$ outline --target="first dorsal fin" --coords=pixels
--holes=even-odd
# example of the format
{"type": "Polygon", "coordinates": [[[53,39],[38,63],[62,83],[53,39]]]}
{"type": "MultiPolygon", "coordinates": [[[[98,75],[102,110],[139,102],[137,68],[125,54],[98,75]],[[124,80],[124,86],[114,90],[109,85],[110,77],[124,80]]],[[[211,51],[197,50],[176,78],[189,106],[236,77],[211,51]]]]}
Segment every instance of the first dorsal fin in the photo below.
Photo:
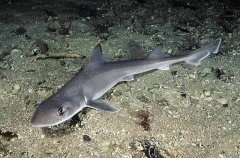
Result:
{"type": "Polygon", "coordinates": [[[94,68],[99,66],[100,65],[104,64],[106,61],[104,58],[104,57],[102,53],[102,49],[100,44],[98,44],[95,48],[92,53],[92,56],[87,66],[87,68],[94,68]]]}
{"type": "Polygon", "coordinates": [[[167,57],[168,57],[170,56],[164,53],[161,45],[160,45],[158,46],[157,46],[147,58],[148,59],[159,59],[167,57]]]}

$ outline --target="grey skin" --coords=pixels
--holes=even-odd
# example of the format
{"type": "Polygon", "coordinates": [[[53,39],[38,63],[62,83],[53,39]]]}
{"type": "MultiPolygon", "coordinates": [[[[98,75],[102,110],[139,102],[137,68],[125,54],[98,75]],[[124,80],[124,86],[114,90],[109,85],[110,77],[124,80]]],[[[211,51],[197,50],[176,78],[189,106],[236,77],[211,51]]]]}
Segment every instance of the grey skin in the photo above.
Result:
{"type": "Polygon", "coordinates": [[[201,60],[202,60],[212,53],[217,53],[222,39],[216,39],[211,43],[204,46],[185,55],[171,57],[163,53],[162,46],[158,46],[148,57],[141,59],[107,62],[104,58],[102,52],[101,46],[97,45],[94,50],[92,57],[85,69],[80,72],[62,87],[59,91],[42,102],[37,108],[30,122],[31,125],[37,127],[43,127],[56,125],[65,121],[69,119],[79,112],[84,108],[88,107],[109,112],[117,112],[118,110],[107,102],[99,98],[120,81],[130,81],[134,80],[133,75],[145,72],[156,69],[168,70],[170,65],[181,62],[185,62],[192,65],[199,65],[201,60]]]}

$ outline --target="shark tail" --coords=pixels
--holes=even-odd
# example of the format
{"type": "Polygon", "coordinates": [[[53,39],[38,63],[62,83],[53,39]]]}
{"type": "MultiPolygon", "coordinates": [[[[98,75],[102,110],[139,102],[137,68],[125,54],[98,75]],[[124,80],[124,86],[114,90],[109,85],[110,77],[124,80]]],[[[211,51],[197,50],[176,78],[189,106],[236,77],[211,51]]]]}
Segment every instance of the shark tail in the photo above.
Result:
{"type": "Polygon", "coordinates": [[[220,44],[221,44],[221,40],[220,38],[213,41],[213,42],[202,47],[189,53],[190,54],[186,57],[185,62],[188,64],[195,65],[199,65],[201,61],[202,60],[208,56],[213,53],[214,54],[216,54],[218,52],[220,44]]]}
{"type": "Polygon", "coordinates": [[[201,52],[196,54],[190,55],[188,56],[187,60],[185,60],[186,63],[192,65],[200,65],[201,61],[205,58],[210,55],[210,52],[206,51],[207,52],[201,52]]]}

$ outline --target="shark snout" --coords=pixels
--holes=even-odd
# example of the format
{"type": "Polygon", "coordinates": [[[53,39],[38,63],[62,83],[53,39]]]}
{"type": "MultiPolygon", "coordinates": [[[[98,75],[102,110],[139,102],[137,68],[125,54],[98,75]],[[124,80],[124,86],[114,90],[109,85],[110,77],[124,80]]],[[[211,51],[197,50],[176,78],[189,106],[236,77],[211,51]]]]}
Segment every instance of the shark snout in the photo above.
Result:
{"type": "Polygon", "coordinates": [[[56,114],[50,110],[40,110],[38,109],[42,107],[41,104],[35,112],[33,116],[30,121],[30,125],[34,127],[43,127],[52,126],[58,123],[59,121],[57,116],[57,112],[56,114]]]}

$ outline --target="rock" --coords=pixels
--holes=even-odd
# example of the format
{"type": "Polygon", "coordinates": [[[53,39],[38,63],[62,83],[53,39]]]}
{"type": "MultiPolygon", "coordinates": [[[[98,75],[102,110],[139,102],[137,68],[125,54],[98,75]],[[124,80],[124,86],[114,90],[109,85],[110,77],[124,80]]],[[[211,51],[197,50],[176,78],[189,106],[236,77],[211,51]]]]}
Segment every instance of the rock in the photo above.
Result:
{"type": "Polygon", "coordinates": [[[19,85],[14,85],[12,92],[12,94],[16,95],[17,94],[20,92],[21,88],[19,85]]]}
{"type": "Polygon", "coordinates": [[[49,49],[47,44],[40,40],[36,40],[35,45],[36,43],[38,53],[45,54],[47,54],[48,50],[49,49]]]}
{"type": "Polygon", "coordinates": [[[195,79],[196,78],[196,74],[194,73],[189,73],[188,75],[190,79],[195,79]]]}
{"type": "Polygon", "coordinates": [[[31,94],[35,91],[31,88],[29,88],[28,91],[29,94],[31,94]]]}
{"type": "Polygon", "coordinates": [[[137,141],[133,143],[133,147],[134,149],[139,151],[143,151],[144,149],[141,143],[137,141]]]}
{"type": "Polygon", "coordinates": [[[238,97],[235,101],[235,103],[238,103],[240,101],[240,97],[238,97]]]}
{"type": "Polygon", "coordinates": [[[199,104],[199,99],[194,97],[190,97],[190,99],[191,103],[195,105],[199,104]]]}
{"type": "Polygon", "coordinates": [[[140,152],[138,153],[137,153],[132,157],[135,158],[143,158],[144,157],[144,153],[140,152]]]}
{"type": "Polygon", "coordinates": [[[126,92],[131,91],[131,87],[127,84],[120,84],[116,86],[113,91],[112,95],[117,96],[119,96],[123,94],[123,92],[126,92]]]}
{"type": "Polygon", "coordinates": [[[71,156],[72,158],[71,153],[68,153],[66,157],[64,158],[71,158],[71,156]]]}
{"type": "Polygon", "coordinates": [[[83,140],[86,141],[91,141],[91,138],[87,135],[83,135],[83,140]]]}
{"type": "Polygon", "coordinates": [[[103,152],[105,152],[109,150],[110,142],[111,141],[103,141],[101,144],[100,150],[103,152]]]}
{"type": "Polygon", "coordinates": [[[38,95],[44,98],[46,98],[51,95],[53,94],[53,90],[43,89],[37,91],[38,95]]]}
{"type": "Polygon", "coordinates": [[[218,102],[224,105],[224,104],[228,104],[226,103],[228,102],[226,98],[221,98],[216,100],[218,101],[218,102]]]}
{"type": "Polygon", "coordinates": [[[199,72],[198,73],[199,78],[200,77],[204,77],[208,74],[212,72],[212,69],[207,67],[205,68],[199,72]]]}
{"type": "Polygon", "coordinates": [[[211,91],[209,90],[204,90],[203,92],[204,96],[209,97],[211,96],[211,91]]]}
{"type": "Polygon", "coordinates": [[[4,87],[6,92],[8,93],[8,94],[12,92],[13,88],[12,86],[8,85],[5,87],[4,87]]]}
{"type": "Polygon", "coordinates": [[[137,99],[142,102],[145,103],[149,102],[149,99],[146,97],[142,95],[141,96],[137,96],[137,99]]]}

